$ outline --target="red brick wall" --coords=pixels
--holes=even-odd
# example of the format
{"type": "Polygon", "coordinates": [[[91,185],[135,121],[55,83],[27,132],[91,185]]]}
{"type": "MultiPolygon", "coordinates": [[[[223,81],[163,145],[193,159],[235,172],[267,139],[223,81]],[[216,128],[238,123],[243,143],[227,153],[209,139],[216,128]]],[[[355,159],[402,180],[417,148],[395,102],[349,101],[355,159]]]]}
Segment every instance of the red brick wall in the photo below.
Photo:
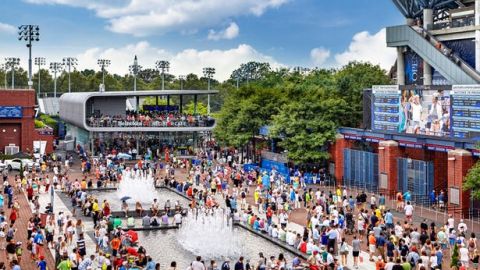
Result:
{"type": "MultiPolygon", "coordinates": [[[[470,192],[462,190],[464,178],[468,171],[473,165],[474,160],[472,155],[469,151],[459,149],[448,152],[448,188],[454,187],[459,189],[460,191],[459,205],[451,204],[449,199],[449,206],[453,207],[448,209],[453,213],[457,215],[461,213],[468,217],[468,212],[470,204],[470,192]],[[452,208],[457,206],[459,209],[452,208]]],[[[449,197],[450,199],[450,189],[449,192],[449,197]]]]}
{"type": "Polygon", "coordinates": [[[334,144],[333,143],[331,149],[330,153],[331,155],[331,159],[335,164],[335,176],[336,180],[339,185],[343,184],[344,162],[344,151],[342,151],[346,148],[350,148],[352,144],[352,141],[342,138],[344,137],[339,137],[334,144]]]}
{"type": "MultiPolygon", "coordinates": [[[[2,125],[16,124],[20,124],[21,129],[18,133],[20,143],[20,147],[21,151],[26,152],[31,152],[33,149],[33,141],[36,134],[34,126],[35,108],[36,102],[35,95],[35,91],[26,89],[24,90],[8,90],[0,89],[0,106],[23,106],[23,119],[0,119],[0,131],[2,131],[2,125]]],[[[5,145],[0,145],[0,151],[3,152],[5,145]]]]}
{"type": "Polygon", "coordinates": [[[379,144],[380,147],[384,149],[378,149],[379,155],[379,173],[385,173],[388,179],[387,194],[391,194],[395,192],[397,188],[398,179],[397,164],[397,158],[401,155],[398,145],[395,141],[384,141],[379,144]]]}

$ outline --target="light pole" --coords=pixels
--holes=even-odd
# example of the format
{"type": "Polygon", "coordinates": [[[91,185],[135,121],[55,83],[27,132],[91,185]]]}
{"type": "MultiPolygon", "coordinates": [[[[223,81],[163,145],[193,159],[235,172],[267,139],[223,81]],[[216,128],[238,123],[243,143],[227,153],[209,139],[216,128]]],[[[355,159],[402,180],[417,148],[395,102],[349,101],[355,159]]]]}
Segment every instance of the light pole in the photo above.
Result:
{"type": "Polygon", "coordinates": [[[56,98],[57,88],[57,83],[56,85],[57,79],[57,72],[61,72],[63,69],[63,64],[59,62],[51,62],[50,65],[50,69],[54,74],[54,98],[56,98]]]}
{"type": "Polygon", "coordinates": [[[164,90],[164,86],[165,72],[168,72],[169,70],[169,65],[170,65],[169,61],[160,60],[162,61],[156,61],[156,68],[161,72],[162,76],[162,90],[164,90]]]}
{"type": "Polygon", "coordinates": [[[236,80],[236,88],[238,91],[239,87],[239,81],[241,77],[241,74],[240,69],[239,71],[238,69],[234,71],[233,74],[233,75],[236,80]]]}
{"type": "Polygon", "coordinates": [[[101,68],[102,74],[102,83],[105,87],[105,68],[107,68],[111,63],[111,61],[107,59],[99,59],[98,58],[97,63],[101,68]]]}
{"type": "MultiPolygon", "coordinates": [[[[210,83],[211,79],[215,73],[215,68],[209,67],[205,67],[207,68],[203,68],[203,72],[205,77],[208,79],[208,90],[210,90],[210,83]]],[[[210,115],[210,94],[208,94],[207,97],[207,114],[210,115]]]]}
{"type": "Polygon", "coordinates": [[[5,58],[5,68],[7,69],[11,69],[12,77],[11,88],[14,89],[14,72],[18,65],[19,65],[20,60],[19,58],[11,57],[7,57],[9,58],[5,58]]]}
{"type": "Polygon", "coordinates": [[[63,59],[63,65],[68,67],[68,91],[70,94],[71,90],[71,70],[72,66],[74,69],[75,67],[78,63],[78,61],[76,58],[72,57],[66,57],[64,58],[63,59]]]}
{"type": "Polygon", "coordinates": [[[29,74],[29,79],[28,83],[30,89],[33,85],[32,76],[32,51],[31,53],[32,45],[32,41],[39,41],[39,26],[37,25],[22,25],[17,28],[19,29],[18,36],[18,40],[23,40],[27,42],[26,46],[29,50],[29,58],[28,62],[29,74]]]}
{"type": "Polygon", "coordinates": [[[183,83],[186,78],[186,76],[184,75],[179,75],[180,85],[180,90],[183,90],[183,83]]]}
{"type": "Polygon", "coordinates": [[[45,58],[43,57],[37,57],[33,60],[35,61],[35,65],[38,65],[38,95],[40,98],[41,92],[41,66],[44,65],[45,65],[45,58]]]}
{"type": "Polygon", "coordinates": [[[137,89],[137,87],[136,78],[139,72],[141,71],[142,67],[143,66],[138,65],[138,60],[136,55],[135,54],[134,61],[133,65],[130,65],[129,68],[130,73],[133,75],[134,79],[134,91],[138,90],[137,89]]]}
{"type": "Polygon", "coordinates": [[[7,71],[6,64],[0,64],[0,69],[3,73],[4,71],[4,88],[7,89],[7,71]]]}

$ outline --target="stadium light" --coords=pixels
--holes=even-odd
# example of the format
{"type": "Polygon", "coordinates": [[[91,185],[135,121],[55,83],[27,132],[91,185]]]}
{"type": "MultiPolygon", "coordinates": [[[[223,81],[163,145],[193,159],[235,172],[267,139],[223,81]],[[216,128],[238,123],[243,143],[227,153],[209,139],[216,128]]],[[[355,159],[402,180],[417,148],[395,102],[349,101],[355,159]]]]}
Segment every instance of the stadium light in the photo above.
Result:
{"type": "Polygon", "coordinates": [[[37,25],[22,25],[18,27],[19,32],[18,33],[18,40],[27,42],[26,46],[29,50],[28,69],[29,67],[28,73],[29,71],[29,79],[28,84],[30,89],[33,85],[32,76],[32,41],[39,41],[39,26],[37,25]]]}
{"type": "Polygon", "coordinates": [[[169,70],[170,65],[169,61],[161,60],[156,62],[156,66],[157,70],[159,70],[162,75],[162,90],[164,90],[164,86],[165,72],[168,72],[169,70]]]}
{"type": "Polygon", "coordinates": [[[63,64],[64,68],[67,67],[68,67],[68,91],[70,94],[71,90],[71,70],[72,66],[74,68],[78,65],[78,61],[76,58],[72,57],[67,57],[63,58],[63,64]]]}
{"type": "Polygon", "coordinates": [[[59,62],[51,62],[50,65],[50,69],[54,74],[54,96],[56,99],[57,87],[57,83],[56,85],[57,79],[57,72],[61,72],[63,69],[63,64],[59,62]]]}
{"type": "Polygon", "coordinates": [[[7,57],[9,58],[5,58],[5,68],[6,70],[9,69],[11,70],[12,76],[11,88],[14,89],[14,81],[15,83],[14,73],[15,69],[17,69],[19,65],[21,59],[13,57],[7,57]]]}
{"type": "Polygon", "coordinates": [[[3,73],[4,71],[4,88],[7,89],[7,71],[6,64],[0,64],[0,69],[3,73]]]}
{"type": "Polygon", "coordinates": [[[180,85],[180,90],[183,90],[183,82],[185,81],[186,77],[185,75],[179,75],[180,85]]]}
{"type": "Polygon", "coordinates": [[[133,65],[130,65],[129,68],[130,73],[133,75],[134,79],[134,91],[138,90],[137,89],[137,82],[136,80],[137,76],[141,70],[142,68],[143,67],[139,65],[138,62],[137,56],[135,54],[134,61],[133,65]]]}
{"type": "Polygon", "coordinates": [[[36,57],[34,60],[35,65],[38,65],[38,96],[42,95],[41,94],[41,66],[44,65],[45,65],[45,58],[43,57],[36,57]]]}
{"type": "Polygon", "coordinates": [[[101,68],[102,74],[102,83],[105,87],[105,70],[111,63],[111,61],[107,59],[99,59],[98,58],[97,63],[101,68]]]}
{"type": "MultiPolygon", "coordinates": [[[[203,67],[203,72],[204,76],[208,79],[208,90],[210,90],[210,81],[211,79],[215,73],[215,68],[209,67],[205,67],[204,69],[203,67]]],[[[210,115],[210,94],[208,94],[207,97],[208,98],[207,103],[207,114],[210,115]]]]}

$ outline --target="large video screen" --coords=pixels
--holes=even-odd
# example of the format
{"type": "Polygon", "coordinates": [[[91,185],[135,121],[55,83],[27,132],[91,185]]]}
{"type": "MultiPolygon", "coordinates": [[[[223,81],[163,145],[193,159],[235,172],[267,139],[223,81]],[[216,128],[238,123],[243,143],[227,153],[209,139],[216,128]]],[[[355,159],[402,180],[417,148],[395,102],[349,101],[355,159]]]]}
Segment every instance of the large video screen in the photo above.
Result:
{"type": "Polygon", "coordinates": [[[454,85],[452,88],[452,129],[453,137],[476,140],[480,139],[480,85],[454,85]]]}
{"type": "Polygon", "coordinates": [[[373,98],[372,107],[372,121],[374,130],[382,131],[386,131],[398,133],[417,134],[442,137],[451,135],[451,112],[450,91],[439,89],[434,90],[411,87],[400,87],[395,85],[393,86],[372,86],[372,93],[373,98]]]}

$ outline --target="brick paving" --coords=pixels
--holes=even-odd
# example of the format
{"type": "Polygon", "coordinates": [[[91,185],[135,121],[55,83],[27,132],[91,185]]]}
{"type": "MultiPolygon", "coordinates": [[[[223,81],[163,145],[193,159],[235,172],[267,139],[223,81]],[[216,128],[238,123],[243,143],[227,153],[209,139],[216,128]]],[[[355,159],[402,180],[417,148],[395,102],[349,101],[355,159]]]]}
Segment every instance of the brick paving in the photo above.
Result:
{"type": "MultiPolygon", "coordinates": [[[[14,225],[17,230],[15,234],[14,240],[22,242],[23,253],[21,257],[20,265],[22,270],[32,270],[37,269],[36,262],[32,260],[30,256],[32,254],[27,249],[27,229],[28,221],[33,215],[28,201],[25,194],[15,194],[14,198],[17,198],[20,205],[20,209],[18,213],[18,217],[14,225]]],[[[49,269],[56,269],[53,256],[50,252],[44,249],[44,253],[47,263],[49,269]]],[[[7,204],[8,200],[5,194],[5,207],[4,205],[5,216],[8,220],[11,210],[7,208],[7,204]]],[[[3,249],[0,253],[0,262],[7,262],[6,253],[3,249]]],[[[8,178],[9,183],[13,185],[14,179],[14,175],[19,173],[17,172],[11,172],[8,178]]],[[[11,269],[9,265],[7,265],[7,269],[11,269]]]]}

